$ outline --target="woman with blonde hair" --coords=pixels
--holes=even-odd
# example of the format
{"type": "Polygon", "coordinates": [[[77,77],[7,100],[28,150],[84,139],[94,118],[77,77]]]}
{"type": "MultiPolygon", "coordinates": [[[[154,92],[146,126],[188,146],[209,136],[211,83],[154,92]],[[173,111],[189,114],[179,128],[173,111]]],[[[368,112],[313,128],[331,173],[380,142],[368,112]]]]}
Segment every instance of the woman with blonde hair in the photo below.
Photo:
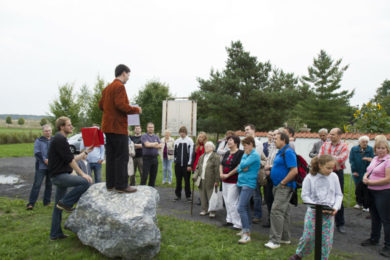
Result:
{"type": "Polygon", "coordinates": [[[363,179],[363,183],[367,185],[370,197],[370,203],[369,207],[371,216],[371,237],[360,244],[363,246],[374,246],[378,244],[380,239],[382,225],[384,230],[384,247],[380,250],[380,254],[387,257],[390,257],[390,186],[390,148],[387,140],[383,138],[376,140],[374,147],[375,156],[368,167],[363,179]]]}
{"type": "Polygon", "coordinates": [[[175,140],[171,137],[171,133],[168,129],[164,131],[164,136],[161,140],[162,147],[159,151],[161,160],[162,160],[163,166],[163,170],[162,168],[163,174],[163,179],[162,184],[165,184],[167,181],[169,185],[170,184],[172,183],[172,164],[174,157],[174,144],[175,140]]]}
{"type": "Polygon", "coordinates": [[[201,131],[198,135],[196,141],[194,145],[192,156],[192,170],[195,171],[196,169],[196,167],[200,157],[201,156],[204,154],[205,150],[205,144],[208,140],[207,134],[205,132],[201,131]]]}

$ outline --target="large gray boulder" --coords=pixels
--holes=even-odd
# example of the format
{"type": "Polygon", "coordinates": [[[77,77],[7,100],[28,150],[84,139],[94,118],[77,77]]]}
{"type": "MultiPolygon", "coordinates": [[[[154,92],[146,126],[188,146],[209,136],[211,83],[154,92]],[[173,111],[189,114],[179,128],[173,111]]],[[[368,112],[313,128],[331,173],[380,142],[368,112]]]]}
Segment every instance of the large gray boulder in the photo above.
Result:
{"type": "Polygon", "coordinates": [[[68,217],[65,223],[65,228],[77,234],[81,242],[86,245],[94,247],[104,255],[110,257],[120,257],[126,259],[151,259],[159,252],[160,248],[161,235],[157,225],[156,209],[159,199],[159,195],[157,190],[151,187],[145,186],[137,186],[138,191],[130,194],[120,194],[114,191],[108,192],[104,183],[99,183],[91,186],[81,197],[74,212],[68,217]]]}

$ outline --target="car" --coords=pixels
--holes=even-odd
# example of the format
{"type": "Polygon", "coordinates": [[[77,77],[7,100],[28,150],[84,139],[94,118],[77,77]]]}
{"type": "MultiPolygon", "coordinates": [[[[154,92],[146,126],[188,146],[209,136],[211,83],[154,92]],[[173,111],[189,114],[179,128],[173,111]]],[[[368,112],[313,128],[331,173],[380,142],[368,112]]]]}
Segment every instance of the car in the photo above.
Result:
{"type": "MultiPolygon", "coordinates": [[[[80,133],[73,135],[72,136],[68,138],[68,142],[70,146],[70,149],[73,154],[79,154],[80,152],[81,143],[83,142],[82,134],[80,133]]],[[[103,134],[104,138],[104,143],[106,142],[106,138],[105,134],[103,134]]]]}
{"type": "Polygon", "coordinates": [[[72,135],[72,136],[68,138],[68,142],[70,146],[70,149],[73,154],[77,154],[81,152],[80,151],[81,142],[83,142],[82,136],[80,132],[79,134],[72,135]]]}

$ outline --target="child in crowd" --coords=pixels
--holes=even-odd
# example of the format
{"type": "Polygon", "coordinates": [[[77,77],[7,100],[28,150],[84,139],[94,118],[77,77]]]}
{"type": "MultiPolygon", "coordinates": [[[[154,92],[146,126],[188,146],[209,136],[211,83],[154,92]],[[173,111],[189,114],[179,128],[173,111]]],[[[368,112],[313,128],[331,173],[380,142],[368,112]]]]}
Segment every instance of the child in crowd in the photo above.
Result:
{"type": "Polygon", "coordinates": [[[81,159],[77,161],[77,163],[80,169],[85,173],[87,173],[90,177],[91,175],[91,171],[88,165],[88,163],[86,159],[87,159],[88,155],[89,154],[83,153],[82,154],[82,155],[81,159]]]}
{"type": "MultiPolygon", "coordinates": [[[[339,209],[340,209],[343,198],[339,182],[338,177],[333,171],[335,164],[334,158],[329,155],[322,155],[312,159],[310,173],[312,174],[307,175],[303,182],[301,197],[304,203],[314,204],[327,206],[333,209],[333,211],[323,211],[322,238],[322,259],[328,259],[332,247],[334,227],[334,217],[339,209]]],[[[308,206],[304,221],[304,229],[303,234],[299,241],[296,254],[290,257],[289,260],[298,260],[310,254],[314,248],[315,238],[315,210],[308,206]]]]}

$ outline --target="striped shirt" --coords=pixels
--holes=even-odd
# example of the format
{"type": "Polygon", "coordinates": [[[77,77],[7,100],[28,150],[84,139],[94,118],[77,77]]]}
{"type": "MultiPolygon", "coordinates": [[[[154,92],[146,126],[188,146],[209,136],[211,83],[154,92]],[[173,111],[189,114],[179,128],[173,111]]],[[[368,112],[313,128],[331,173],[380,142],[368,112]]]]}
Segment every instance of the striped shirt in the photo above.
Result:
{"type": "Polygon", "coordinates": [[[345,143],[339,142],[338,144],[334,145],[329,141],[324,143],[321,147],[319,155],[322,155],[327,154],[333,156],[337,163],[334,169],[335,170],[345,169],[346,168],[345,163],[348,158],[349,154],[348,145],[345,143]]]}

